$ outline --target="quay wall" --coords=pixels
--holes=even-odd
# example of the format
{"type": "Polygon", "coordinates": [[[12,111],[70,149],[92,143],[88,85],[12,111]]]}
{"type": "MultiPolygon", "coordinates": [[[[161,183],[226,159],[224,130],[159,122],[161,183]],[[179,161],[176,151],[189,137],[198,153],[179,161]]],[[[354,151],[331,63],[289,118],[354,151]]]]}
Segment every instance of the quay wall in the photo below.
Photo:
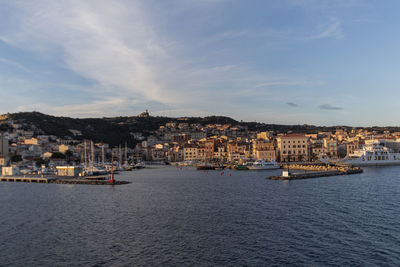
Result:
{"type": "Polygon", "coordinates": [[[285,176],[276,176],[266,177],[266,179],[275,180],[294,180],[301,179],[316,178],[332,176],[347,175],[362,173],[364,171],[361,169],[349,169],[345,171],[338,170],[334,170],[315,172],[301,173],[289,174],[291,175],[287,177],[285,176]]]}
{"type": "Polygon", "coordinates": [[[0,176],[0,182],[13,182],[36,183],[44,183],[49,184],[47,183],[60,184],[75,184],[98,185],[115,185],[128,184],[131,182],[125,181],[117,181],[111,182],[103,177],[99,179],[92,179],[95,177],[90,177],[89,179],[85,179],[79,178],[80,179],[70,178],[62,178],[54,177],[50,178],[42,177],[35,177],[13,176],[0,176]]]}

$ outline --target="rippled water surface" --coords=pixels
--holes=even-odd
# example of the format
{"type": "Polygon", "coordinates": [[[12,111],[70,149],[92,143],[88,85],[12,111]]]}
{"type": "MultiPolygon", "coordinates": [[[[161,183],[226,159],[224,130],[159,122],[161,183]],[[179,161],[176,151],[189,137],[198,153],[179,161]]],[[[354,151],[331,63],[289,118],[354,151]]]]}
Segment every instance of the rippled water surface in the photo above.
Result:
{"type": "Polygon", "coordinates": [[[128,266],[141,265],[188,266],[245,265],[249,266],[294,265],[329,265],[352,266],[379,265],[400,266],[400,167],[366,168],[363,174],[284,182],[263,179],[279,171],[226,171],[223,175],[216,171],[207,172],[171,167],[154,167],[121,174],[116,179],[132,181],[129,185],[108,186],[0,183],[0,265],[10,266],[128,266]]]}

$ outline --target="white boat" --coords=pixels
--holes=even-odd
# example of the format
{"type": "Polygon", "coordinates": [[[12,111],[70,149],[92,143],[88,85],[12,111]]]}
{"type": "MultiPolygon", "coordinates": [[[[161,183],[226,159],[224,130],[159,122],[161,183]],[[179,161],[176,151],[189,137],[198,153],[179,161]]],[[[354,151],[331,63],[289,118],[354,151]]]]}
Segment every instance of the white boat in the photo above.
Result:
{"type": "Polygon", "coordinates": [[[100,175],[104,175],[108,174],[108,172],[106,168],[98,166],[92,166],[90,167],[85,168],[87,169],[83,168],[85,169],[85,173],[88,175],[93,175],[95,176],[100,175]]]}
{"type": "Polygon", "coordinates": [[[278,169],[281,167],[274,161],[272,161],[266,162],[262,160],[258,160],[254,162],[250,162],[246,164],[247,168],[250,170],[267,170],[274,169],[278,169]]]}
{"type": "Polygon", "coordinates": [[[139,169],[145,168],[146,166],[144,162],[139,162],[135,164],[134,168],[139,169]]]}
{"type": "Polygon", "coordinates": [[[356,166],[373,166],[396,165],[400,165],[400,153],[394,153],[391,149],[387,148],[377,142],[366,145],[361,149],[355,151],[351,154],[342,160],[340,163],[345,164],[356,166]]]}

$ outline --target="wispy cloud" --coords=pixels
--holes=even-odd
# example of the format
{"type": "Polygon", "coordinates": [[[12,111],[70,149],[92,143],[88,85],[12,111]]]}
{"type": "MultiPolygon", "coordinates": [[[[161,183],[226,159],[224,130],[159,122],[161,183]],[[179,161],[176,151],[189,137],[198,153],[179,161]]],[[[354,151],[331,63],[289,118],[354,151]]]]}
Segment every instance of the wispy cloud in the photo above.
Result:
{"type": "Polygon", "coordinates": [[[286,104],[292,107],[298,107],[298,104],[291,102],[287,102],[286,104]]]}
{"type": "MultiPolygon", "coordinates": [[[[166,26],[163,22],[172,14],[176,17],[180,6],[187,14],[204,7],[208,13],[216,3],[220,4],[225,1],[171,1],[174,6],[174,11],[161,11],[153,6],[151,1],[135,1],[115,0],[111,6],[108,0],[93,0],[83,1],[77,0],[59,1],[38,0],[34,1],[11,1],[6,4],[13,7],[13,22],[4,27],[0,27],[0,41],[32,54],[39,58],[43,57],[92,83],[86,87],[79,87],[80,93],[94,96],[85,99],[86,103],[75,103],[66,98],[63,104],[53,104],[49,101],[36,101],[34,105],[27,102],[19,105],[19,109],[35,109],[60,114],[64,113],[76,116],[102,116],[107,114],[126,113],[156,103],[161,106],[163,114],[170,114],[184,110],[198,114],[211,112],[220,113],[224,110],[234,110],[239,114],[244,110],[250,114],[255,107],[244,106],[243,96],[255,101],[264,97],[266,101],[284,103],[289,99],[298,99],[293,95],[301,95],[310,88],[325,85],[321,78],[310,74],[293,70],[275,72],[275,68],[260,63],[260,59],[248,59],[247,55],[253,44],[304,41],[301,36],[311,35],[305,28],[297,33],[294,28],[267,27],[242,28],[249,25],[216,25],[209,23],[207,33],[201,36],[190,35],[179,27],[166,26]],[[234,39],[242,41],[239,48],[228,42],[234,39]],[[279,89],[281,98],[275,95],[279,89]],[[252,42],[243,44],[251,38],[252,42]],[[227,50],[227,54],[220,55],[227,50]],[[242,110],[237,109],[242,105],[242,110]]],[[[308,40],[337,37],[341,34],[341,22],[333,19],[326,24],[321,24],[308,40]]],[[[17,62],[9,60],[8,58],[0,58],[0,63],[12,65],[27,72],[31,70],[17,62]]],[[[32,92],[48,86],[35,85],[32,92]]],[[[288,102],[287,105],[295,107],[296,103],[288,102]]],[[[185,23],[193,19],[186,17],[185,23]]],[[[6,85],[13,88],[11,82],[6,85]]],[[[26,80],[27,89],[30,81],[26,80]]],[[[185,18],[181,13],[179,18],[185,18]]],[[[265,61],[269,61],[266,54],[265,61]]]]}
{"type": "Polygon", "coordinates": [[[340,39],[344,38],[343,29],[342,31],[341,23],[338,18],[331,18],[329,22],[317,26],[317,33],[312,35],[305,38],[307,40],[314,40],[326,38],[331,38],[340,39]]]}
{"type": "Polygon", "coordinates": [[[297,77],[292,77],[290,78],[283,78],[279,80],[275,79],[275,80],[268,81],[258,84],[255,86],[256,88],[263,87],[284,86],[320,86],[325,84],[325,82],[320,80],[302,79],[297,77]]]}
{"type": "Polygon", "coordinates": [[[31,70],[20,64],[16,62],[3,58],[0,57],[0,62],[16,67],[26,72],[31,73],[31,70]]]}
{"type": "Polygon", "coordinates": [[[0,42],[1,42],[11,45],[12,43],[12,41],[5,37],[1,36],[0,37],[0,42]]]}
{"type": "Polygon", "coordinates": [[[343,110],[343,108],[341,107],[335,106],[328,104],[324,104],[319,106],[320,109],[329,110],[343,110]]]}

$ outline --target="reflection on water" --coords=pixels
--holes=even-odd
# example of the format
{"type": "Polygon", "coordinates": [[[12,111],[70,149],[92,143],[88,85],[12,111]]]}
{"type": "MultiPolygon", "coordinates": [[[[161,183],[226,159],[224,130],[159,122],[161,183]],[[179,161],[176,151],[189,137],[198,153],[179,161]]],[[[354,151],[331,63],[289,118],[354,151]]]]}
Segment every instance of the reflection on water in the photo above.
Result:
{"type": "Polygon", "coordinates": [[[286,182],[266,180],[266,176],[278,174],[280,171],[226,171],[221,175],[220,171],[201,172],[190,168],[159,167],[123,173],[117,179],[130,180],[132,184],[117,186],[65,185],[45,184],[0,183],[0,237],[0,253],[1,265],[25,266],[38,265],[58,266],[93,265],[248,265],[255,266],[277,264],[322,265],[397,265],[400,261],[399,207],[400,199],[400,167],[368,168],[363,174],[286,182]]]}

